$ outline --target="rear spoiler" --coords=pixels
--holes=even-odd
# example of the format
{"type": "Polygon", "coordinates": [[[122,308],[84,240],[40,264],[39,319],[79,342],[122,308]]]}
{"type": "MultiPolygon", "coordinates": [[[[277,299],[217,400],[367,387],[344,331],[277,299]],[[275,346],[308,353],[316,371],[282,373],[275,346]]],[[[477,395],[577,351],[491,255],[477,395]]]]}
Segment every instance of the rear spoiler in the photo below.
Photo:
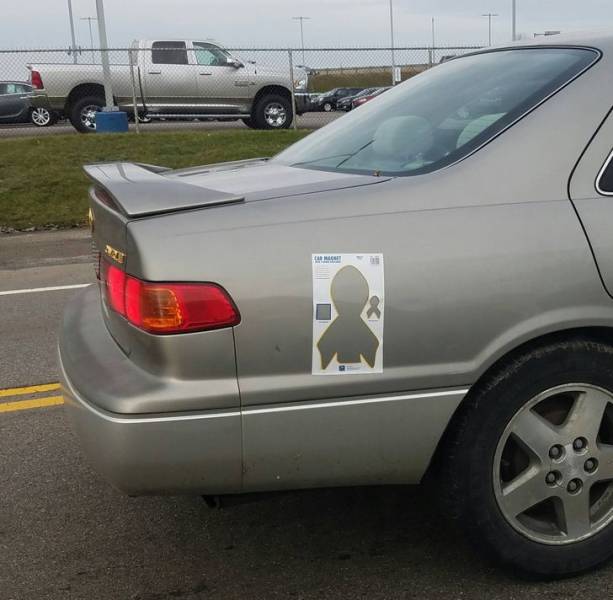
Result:
{"type": "Polygon", "coordinates": [[[124,215],[129,218],[143,217],[200,208],[210,206],[243,202],[245,197],[193,185],[177,179],[165,176],[171,169],[149,165],[123,162],[87,165],[83,167],[86,174],[107,192],[124,215]]]}

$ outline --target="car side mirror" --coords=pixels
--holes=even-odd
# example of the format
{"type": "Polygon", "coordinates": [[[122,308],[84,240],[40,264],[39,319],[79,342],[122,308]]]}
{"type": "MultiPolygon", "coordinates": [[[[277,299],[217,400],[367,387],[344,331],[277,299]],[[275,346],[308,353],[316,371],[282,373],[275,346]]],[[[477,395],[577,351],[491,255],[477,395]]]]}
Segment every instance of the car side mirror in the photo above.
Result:
{"type": "Polygon", "coordinates": [[[244,64],[240,61],[239,60],[232,57],[227,57],[227,62],[228,66],[231,66],[237,69],[245,67],[244,66],[244,64]]]}

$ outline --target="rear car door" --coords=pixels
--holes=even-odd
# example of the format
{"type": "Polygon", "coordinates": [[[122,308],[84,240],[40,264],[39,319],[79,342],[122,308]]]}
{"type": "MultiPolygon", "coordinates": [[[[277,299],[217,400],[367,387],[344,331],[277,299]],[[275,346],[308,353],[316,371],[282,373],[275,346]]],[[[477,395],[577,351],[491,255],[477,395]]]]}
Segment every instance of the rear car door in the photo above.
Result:
{"type": "Polygon", "coordinates": [[[0,121],[9,122],[21,122],[27,120],[30,103],[30,100],[26,86],[18,83],[0,83],[0,121]]]}
{"type": "Polygon", "coordinates": [[[570,196],[588,237],[604,284],[609,294],[613,295],[613,215],[613,115],[609,115],[603,123],[581,158],[571,178],[569,188],[570,196]]]}
{"type": "Polygon", "coordinates": [[[198,105],[196,72],[197,68],[190,59],[186,43],[182,41],[157,41],[152,43],[151,50],[144,52],[145,59],[144,78],[148,111],[155,113],[177,114],[194,112],[198,105]]]}

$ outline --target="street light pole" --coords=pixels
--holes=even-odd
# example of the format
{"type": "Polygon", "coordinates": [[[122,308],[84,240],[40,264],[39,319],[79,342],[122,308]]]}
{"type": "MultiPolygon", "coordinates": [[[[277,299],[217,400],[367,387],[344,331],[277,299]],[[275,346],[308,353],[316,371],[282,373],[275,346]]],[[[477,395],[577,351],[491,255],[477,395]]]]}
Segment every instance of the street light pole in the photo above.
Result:
{"type": "Polygon", "coordinates": [[[396,85],[396,69],[395,58],[394,27],[393,4],[393,0],[389,0],[390,26],[391,51],[392,67],[392,85],[396,85]]]}
{"type": "Polygon", "coordinates": [[[68,4],[68,8],[70,25],[72,47],[73,61],[76,65],[77,61],[77,50],[75,34],[73,14],[72,7],[72,0],[67,0],[68,4]]]}
{"type": "Polygon", "coordinates": [[[108,111],[114,111],[114,106],[108,50],[108,45],[105,22],[103,0],[96,0],[96,6],[101,56],[101,60],[103,72],[103,76],[105,95],[105,106],[103,110],[108,111]]]}
{"type": "Polygon", "coordinates": [[[84,21],[88,21],[89,27],[90,41],[90,45],[92,56],[92,62],[95,62],[94,49],[93,33],[92,28],[92,21],[98,20],[94,17],[84,17],[79,20],[84,21]]]}
{"type": "Polygon", "coordinates": [[[302,63],[304,67],[305,65],[305,52],[304,35],[303,24],[304,20],[310,20],[310,17],[302,16],[296,16],[298,17],[293,17],[292,16],[293,20],[298,20],[300,23],[301,42],[302,56],[302,63]]]}
{"type": "Polygon", "coordinates": [[[492,46],[492,18],[500,16],[496,13],[486,13],[481,16],[489,18],[488,19],[488,46],[492,46]]]}
{"type": "Polygon", "coordinates": [[[436,46],[435,37],[435,17],[432,17],[431,22],[432,45],[432,63],[434,64],[436,63],[435,50],[435,44],[436,46]]]}
{"type": "Polygon", "coordinates": [[[512,0],[512,40],[515,41],[517,40],[517,5],[516,0],[512,0]]]}

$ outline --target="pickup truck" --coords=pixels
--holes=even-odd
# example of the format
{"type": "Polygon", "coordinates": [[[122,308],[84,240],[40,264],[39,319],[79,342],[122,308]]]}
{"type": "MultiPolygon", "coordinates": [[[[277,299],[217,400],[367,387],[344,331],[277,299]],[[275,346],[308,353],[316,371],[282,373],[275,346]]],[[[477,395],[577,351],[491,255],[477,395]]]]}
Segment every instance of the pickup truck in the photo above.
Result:
{"type": "MultiPolygon", "coordinates": [[[[250,127],[260,129],[283,129],[289,127],[296,111],[299,115],[306,110],[308,75],[304,69],[294,68],[294,81],[291,81],[289,66],[276,69],[240,61],[218,44],[209,41],[175,40],[140,40],[132,43],[130,51],[131,59],[123,64],[111,64],[111,78],[115,104],[135,118],[145,119],[205,119],[242,120],[250,127]],[[295,99],[295,110],[292,101],[292,94],[295,99]]],[[[34,104],[64,115],[80,133],[95,132],[96,114],[105,105],[102,66],[95,64],[54,64],[29,64],[31,84],[35,89],[34,104]]]]}

